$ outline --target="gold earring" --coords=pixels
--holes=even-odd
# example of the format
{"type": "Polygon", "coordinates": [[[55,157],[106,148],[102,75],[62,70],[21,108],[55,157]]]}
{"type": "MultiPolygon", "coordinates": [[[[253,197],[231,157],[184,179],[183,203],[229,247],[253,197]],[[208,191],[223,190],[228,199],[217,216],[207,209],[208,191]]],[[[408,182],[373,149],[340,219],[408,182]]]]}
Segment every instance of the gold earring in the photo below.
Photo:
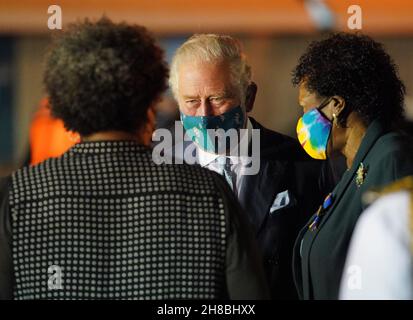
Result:
{"type": "Polygon", "coordinates": [[[332,116],[333,116],[333,122],[336,128],[340,127],[339,126],[338,123],[337,116],[334,112],[332,116]]]}

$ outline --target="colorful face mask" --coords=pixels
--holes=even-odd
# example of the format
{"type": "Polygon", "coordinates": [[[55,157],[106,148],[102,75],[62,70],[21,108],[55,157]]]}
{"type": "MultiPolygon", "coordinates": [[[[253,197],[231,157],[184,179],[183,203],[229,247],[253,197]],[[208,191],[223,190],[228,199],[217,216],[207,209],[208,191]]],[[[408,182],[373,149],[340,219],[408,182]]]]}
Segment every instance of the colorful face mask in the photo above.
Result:
{"type": "Polygon", "coordinates": [[[326,154],[328,141],[331,133],[332,125],[330,121],[320,113],[319,108],[315,108],[305,113],[299,120],[296,129],[297,131],[298,139],[305,151],[313,158],[323,160],[327,158],[326,154]]]}
{"type": "Polygon", "coordinates": [[[230,129],[241,129],[243,126],[245,118],[242,108],[238,106],[218,116],[190,116],[186,115],[181,112],[181,120],[188,136],[200,147],[207,152],[217,153],[218,146],[215,142],[215,135],[213,131],[218,129],[222,129],[226,132],[230,129]]]}

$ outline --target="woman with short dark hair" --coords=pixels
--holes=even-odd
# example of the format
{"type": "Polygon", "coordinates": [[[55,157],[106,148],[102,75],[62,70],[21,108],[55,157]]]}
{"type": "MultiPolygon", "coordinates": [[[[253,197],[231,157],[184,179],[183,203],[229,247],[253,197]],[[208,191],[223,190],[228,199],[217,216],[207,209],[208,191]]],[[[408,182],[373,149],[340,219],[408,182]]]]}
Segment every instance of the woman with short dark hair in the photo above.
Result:
{"type": "Polygon", "coordinates": [[[373,187],[380,187],[400,178],[413,173],[412,143],[408,138],[396,132],[399,124],[403,117],[403,109],[405,88],[397,73],[396,66],[381,44],[364,35],[339,33],[330,36],[326,39],[313,42],[301,57],[293,73],[293,83],[299,87],[299,102],[304,112],[297,125],[298,138],[308,154],[317,159],[325,159],[339,153],[346,158],[347,169],[338,184],[326,198],[324,202],[299,235],[296,242],[294,256],[294,270],[296,286],[303,299],[337,299],[342,275],[348,271],[343,269],[351,236],[355,225],[366,205],[362,200],[363,193],[373,187]]]}

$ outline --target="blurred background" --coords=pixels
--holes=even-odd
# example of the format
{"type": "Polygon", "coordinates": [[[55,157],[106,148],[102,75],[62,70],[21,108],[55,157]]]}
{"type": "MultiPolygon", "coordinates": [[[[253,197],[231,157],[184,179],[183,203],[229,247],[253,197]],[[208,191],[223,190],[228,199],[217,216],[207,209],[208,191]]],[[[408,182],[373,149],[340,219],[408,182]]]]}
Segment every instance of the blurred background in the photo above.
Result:
{"type": "MultiPolygon", "coordinates": [[[[144,25],[153,32],[166,52],[166,56],[169,62],[177,47],[192,34],[210,32],[231,34],[241,39],[253,70],[253,78],[258,86],[258,95],[252,115],[264,125],[271,129],[294,136],[296,122],[301,112],[297,102],[297,90],[291,85],[290,74],[299,57],[311,40],[320,38],[328,31],[350,31],[347,20],[355,13],[347,11],[351,5],[358,5],[362,11],[362,32],[370,35],[383,43],[398,65],[400,74],[406,85],[409,96],[413,90],[413,0],[407,0],[249,0],[69,0],[63,1],[39,0],[0,0],[0,176],[8,174],[13,170],[30,161],[30,144],[34,134],[44,144],[51,143],[47,134],[36,133],[35,119],[45,122],[38,107],[47,103],[41,99],[45,96],[42,83],[43,58],[52,34],[59,30],[48,30],[48,8],[52,5],[59,5],[62,10],[63,30],[66,24],[85,17],[98,18],[104,14],[114,21],[123,21],[144,25]]],[[[176,107],[168,92],[158,109],[170,110],[176,107]]],[[[406,103],[407,113],[413,115],[413,100],[408,96],[406,103]]],[[[70,143],[76,141],[77,137],[66,137],[70,143]]]]}

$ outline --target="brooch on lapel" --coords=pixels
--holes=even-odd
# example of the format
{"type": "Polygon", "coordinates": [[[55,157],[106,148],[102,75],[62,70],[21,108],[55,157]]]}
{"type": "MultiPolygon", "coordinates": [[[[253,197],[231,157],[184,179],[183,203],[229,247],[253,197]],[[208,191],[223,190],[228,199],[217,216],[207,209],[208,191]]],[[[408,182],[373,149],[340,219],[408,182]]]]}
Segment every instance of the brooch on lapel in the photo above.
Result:
{"type": "Polygon", "coordinates": [[[357,187],[359,187],[363,184],[367,174],[367,166],[366,168],[362,162],[361,162],[357,170],[356,175],[356,181],[357,187]]]}
{"type": "Polygon", "coordinates": [[[328,208],[332,205],[334,198],[334,197],[333,193],[329,193],[326,197],[323,203],[319,208],[312,222],[309,226],[309,230],[311,231],[315,231],[317,229],[320,222],[321,218],[326,212],[328,208]]]}

